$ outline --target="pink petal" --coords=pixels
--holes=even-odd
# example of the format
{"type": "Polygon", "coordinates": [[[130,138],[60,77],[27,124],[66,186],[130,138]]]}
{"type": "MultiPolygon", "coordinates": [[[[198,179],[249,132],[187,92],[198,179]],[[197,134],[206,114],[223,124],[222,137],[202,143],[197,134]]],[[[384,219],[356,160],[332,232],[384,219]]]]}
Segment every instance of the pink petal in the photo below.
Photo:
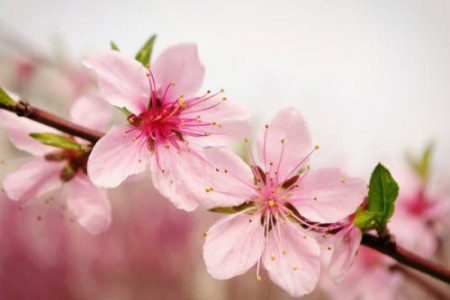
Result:
{"type": "Polygon", "coordinates": [[[351,227],[350,229],[337,236],[333,245],[333,252],[329,266],[328,271],[331,278],[335,283],[341,282],[344,277],[350,269],[353,263],[356,254],[361,242],[362,237],[362,233],[359,229],[355,227],[351,227]]]}
{"type": "Polygon", "coordinates": [[[261,254],[260,243],[262,236],[262,228],[258,217],[242,214],[237,215],[233,215],[221,218],[213,225],[207,233],[205,243],[203,249],[203,256],[209,273],[216,279],[227,279],[244,273],[252,267],[257,261],[261,254]]]}
{"type": "Polygon", "coordinates": [[[269,274],[271,280],[284,289],[293,297],[298,297],[313,291],[318,282],[321,267],[320,262],[320,248],[315,239],[305,234],[300,227],[289,222],[283,224],[279,224],[280,228],[273,228],[269,234],[266,248],[263,257],[263,263],[269,274]]]}
{"type": "Polygon", "coordinates": [[[431,258],[438,248],[438,240],[432,226],[429,223],[429,219],[424,216],[415,215],[405,212],[399,202],[405,199],[397,199],[396,210],[388,225],[389,230],[396,238],[397,243],[407,249],[413,251],[422,256],[431,258]]]}
{"type": "Polygon", "coordinates": [[[184,149],[177,150],[172,147],[166,148],[162,145],[156,150],[158,151],[159,167],[155,155],[150,166],[153,183],[160,193],[171,201],[177,208],[189,211],[194,210],[206,195],[205,190],[208,186],[206,180],[206,166],[204,160],[202,151],[197,149],[189,152],[184,149]]]}
{"type": "Polygon", "coordinates": [[[88,162],[88,174],[93,183],[101,187],[110,188],[116,187],[125,180],[128,176],[140,173],[144,171],[150,158],[150,153],[147,146],[147,142],[145,138],[141,138],[133,140],[140,132],[134,131],[124,135],[126,131],[134,128],[130,126],[115,126],[108,131],[105,136],[96,143],[90,155],[88,162]]]}
{"type": "Polygon", "coordinates": [[[21,165],[17,170],[6,175],[3,181],[3,188],[10,199],[17,201],[27,200],[37,198],[47,193],[57,189],[61,186],[62,182],[60,179],[60,174],[63,168],[62,163],[54,162],[49,162],[39,158],[35,158],[21,165]]]}
{"type": "Polygon", "coordinates": [[[138,115],[146,109],[149,100],[150,88],[147,75],[148,71],[143,65],[133,59],[128,57],[121,53],[116,51],[106,51],[101,53],[95,54],[87,58],[84,62],[85,66],[94,70],[98,76],[99,86],[102,97],[112,105],[119,107],[125,107],[133,113],[138,115]]]}
{"type": "Polygon", "coordinates": [[[278,177],[283,181],[296,174],[307,162],[307,156],[312,150],[309,132],[305,121],[299,112],[293,108],[286,108],[279,111],[271,121],[267,124],[268,128],[263,130],[259,137],[257,145],[257,156],[260,166],[265,170],[269,170],[271,162],[278,173],[278,177]]]}
{"type": "Polygon", "coordinates": [[[160,54],[151,66],[151,70],[157,83],[160,92],[163,92],[170,83],[175,83],[175,86],[171,87],[168,97],[169,100],[173,100],[183,94],[186,98],[198,91],[202,84],[205,70],[199,58],[196,44],[186,43],[170,47],[160,54]]]}
{"type": "Polygon", "coordinates": [[[77,219],[81,226],[85,228],[92,234],[98,234],[108,229],[111,223],[111,209],[106,190],[94,186],[87,176],[85,174],[81,173],[76,176],[68,183],[69,189],[67,201],[69,209],[70,209],[77,219]]]}
{"type": "MultiPolygon", "coordinates": [[[[242,107],[236,103],[228,101],[223,101],[221,98],[210,102],[208,101],[199,105],[195,105],[183,111],[182,116],[188,118],[197,118],[197,116],[201,116],[202,123],[199,124],[198,131],[203,132],[209,132],[210,135],[192,138],[190,140],[203,147],[223,147],[232,145],[238,141],[242,141],[244,137],[248,136],[250,129],[250,125],[249,121],[250,117],[247,111],[242,107]],[[202,111],[198,111],[216,104],[219,100],[221,102],[217,107],[202,111]],[[203,125],[208,123],[212,125],[207,126],[203,125]]],[[[198,130],[194,126],[193,130],[198,130]]]]}
{"type": "Polygon", "coordinates": [[[339,169],[327,168],[328,169],[311,170],[300,179],[298,187],[291,197],[291,202],[299,211],[302,215],[310,220],[325,223],[340,221],[351,214],[354,213],[367,194],[367,185],[361,178],[346,177],[339,169]]]}
{"type": "Polygon", "coordinates": [[[71,108],[70,113],[71,121],[78,124],[92,129],[99,130],[103,130],[112,118],[112,107],[104,100],[100,97],[96,96],[82,96],[75,101],[71,108]]]}
{"type": "Polygon", "coordinates": [[[19,117],[12,113],[2,110],[0,113],[0,123],[5,130],[11,142],[19,149],[37,156],[41,156],[48,152],[55,151],[55,147],[46,146],[29,136],[30,133],[58,133],[55,129],[41,124],[23,117],[19,117]]]}
{"type": "Polygon", "coordinates": [[[254,188],[252,187],[253,179],[253,175],[248,165],[246,165],[244,161],[234,153],[220,149],[214,148],[204,149],[208,160],[213,165],[209,168],[212,170],[209,180],[210,184],[214,191],[208,193],[208,198],[203,202],[207,208],[222,206],[232,206],[241,204],[251,198],[256,194],[254,188]]]}

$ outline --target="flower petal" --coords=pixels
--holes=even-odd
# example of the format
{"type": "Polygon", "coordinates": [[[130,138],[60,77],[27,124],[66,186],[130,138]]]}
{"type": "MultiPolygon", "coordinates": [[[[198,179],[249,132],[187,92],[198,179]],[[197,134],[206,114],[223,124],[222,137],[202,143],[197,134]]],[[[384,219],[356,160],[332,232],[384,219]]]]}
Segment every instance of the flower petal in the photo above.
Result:
{"type": "Polygon", "coordinates": [[[282,224],[277,224],[278,228],[273,228],[269,234],[266,248],[263,257],[263,261],[264,265],[267,270],[272,281],[287,291],[292,297],[298,297],[313,291],[317,284],[319,279],[321,265],[320,262],[320,248],[315,239],[307,235],[300,227],[288,222],[282,224]]]}
{"type": "Polygon", "coordinates": [[[151,70],[155,78],[160,93],[163,93],[167,86],[172,83],[175,83],[175,86],[171,87],[167,99],[173,100],[183,94],[186,98],[187,97],[195,93],[201,86],[203,81],[205,70],[200,61],[196,45],[191,43],[185,43],[170,47],[159,55],[151,66],[151,70]]]}
{"type": "Polygon", "coordinates": [[[128,126],[115,126],[107,132],[105,136],[96,143],[89,157],[88,164],[88,173],[91,180],[96,185],[107,188],[111,188],[116,187],[125,180],[128,176],[140,173],[144,171],[150,159],[150,154],[147,146],[147,142],[145,138],[134,139],[138,133],[132,132],[125,134],[126,130],[130,130],[134,127],[128,126]]]}
{"type": "Polygon", "coordinates": [[[92,234],[98,234],[108,229],[111,223],[111,209],[106,190],[94,186],[87,176],[82,173],[76,175],[68,184],[69,188],[67,201],[68,207],[76,217],[81,226],[87,229],[92,234]]]}
{"type": "Polygon", "coordinates": [[[16,147],[21,150],[37,156],[41,156],[56,149],[54,147],[46,146],[42,144],[34,138],[30,137],[30,133],[57,133],[57,131],[52,128],[23,117],[19,117],[12,113],[7,111],[0,111],[0,123],[5,129],[10,140],[14,145],[16,147]]]}
{"type": "Polygon", "coordinates": [[[49,162],[39,158],[35,158],[23,164],[15,171],[6,175],[3,181],[3,187],[6,193],[11,200],[20,201],[37,198],[47,193],[57,189],[61,186],[62,182],[60,179],[60,174],[63,168],[62,163],[56,162],[49,162]]]}
{"type": "Polygon", "coordinates": [[[119,107],[125,107],[133,113],[138,115],[146,109],[149,100],[150,92],[150,87],[147,76],[148,71],[143,65],[119,52],[115,51],[105,51],[91,56],[84,60],[84,65],[94,70],[98,76],[99,86],[102,97],[112,105],[119,107]]]}
{"type": "Polygon", "coordinates": [[[438,248],[438,241],[434,229],[429,223],[429,219],[424,216],[409,213],[400,205],[400,201],[405,199],[399,198],[397,202],[396,210],[388,225],[390,232],[395,236],[398,243],[407,249],[415,252],[425,257],[432,257],[438,248]]]}
{"type": "Polygon", "coordinates": [[[104,100],[98,96],[82,96],[75,101],[71,108],[70,113],[71,121],[80,125],[93,129],[99,130],[104,129],[111,119],[112,117],[112,107],[104,100]]]}
{"type": "Polygon", "coordinates": [[[348,177],[342,173],[339,169],[327,168],[328,169],[313,170],[309,171],[299,180],[299,186],[292,195],[290,201],[299,211],[305,217],[312,221],[326,223],[339,221],[354,213],[367,195],[367,185],[361,178],[348,177]]]}
{"type": "Polygon", "coordinates": [[[262,227],[257,216],[251,216],[244,214],[239,214],[221,218],[214,224],[206,234],[206,238],[203,250],[203,256],[209,273],[216,279],[227,279],[244,273],[252,267],[257,261],[261,255],[260,242],[263,237],[262,232],[262,227]]]}
{"type": "Polygon", "coordinates": [[[252,186],[253,180],[253,175],[248,165],[239,157],[235,154],[221,149],[214,148],[205,149],[205,153],[208,160],[212,165],[211,167],[212,171],[209,179],[210,185],[213,189],[208,195],[207,199],[204,202],[205,206],[209,208],[223,206],[233,206],[238,205],[250,199],[255,195],[255,191],[252,186]]]}
{"type": "MultiPolygon", "coordinates": [[[[192,130],[202,132],[208,133],[208,135],[192,138],[190,140],[203,147],[222,147],[229,146],[238,141],[242,141],[244,137],[248,136],[250,129],[250,125],[249,121],[250,117],[247,111],[241,106],[236,103],[219,99],[215,99],[215,101],[208,101],[199,105],[195,105],[182,111],[181,117],[195,119],[200,116],[202,121],[198,127],[192,126],[192,130]],[[217,107],[209,108],[217,103],[220,103],[217,107]],[[204,124],[212,124],[206,126],[204,124]]],[[[188,135],[186,139],[190,139],[188,135]]]]}
{"type": "Polygon", "coordinates": [[[305,121],[300,113],[293,108],[286,108],[279,111],[272,120],[268,123],[268,127],[261,133],[257,142],[257,158],[260,165],[266,171],[270,169],[270,165],[273,164],[273,170],[277,171],[281,182],[296,174],[307,162],[307,156],[312,150],[309,132],[305,121]]]}
{"type": "Polygon", "coordinates": [[[333,254],[332,254],[328,270],[328,272],[332,280],[336,283],[338,283],[342,281],[344,277],[350,269],[353,263],[356,254],[362,239],[362,232],[357,228],[352,226],[349,230],[346,231],[341,235],[336,236],[333,246],[333,254]]]}
{"type": "Polygon", "coordinates": [[[172,147],[159,146],[156,150],[158,153],[158,163],[155,155],[150,166],[152,179],[154,185],[162,195],[168,198],[176,207],[187,211],[191,211],[195,209],[205,196],[205,188],[207,187],[206,178],[206,166],[204,157],[201,150],[187,149],[183,149],[177,150],[172,147]]]}

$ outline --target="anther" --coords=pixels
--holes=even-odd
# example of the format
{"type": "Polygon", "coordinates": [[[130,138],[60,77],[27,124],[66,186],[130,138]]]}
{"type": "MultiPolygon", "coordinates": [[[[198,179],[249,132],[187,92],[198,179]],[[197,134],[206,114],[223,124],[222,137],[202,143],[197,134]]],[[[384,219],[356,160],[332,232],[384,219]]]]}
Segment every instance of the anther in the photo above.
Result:
{"type": "Polygon", "coordinates": [[[319,150],[320,146],[319,145],[315,145],[314,149],[315,147],[315,150],[319,150]]]}

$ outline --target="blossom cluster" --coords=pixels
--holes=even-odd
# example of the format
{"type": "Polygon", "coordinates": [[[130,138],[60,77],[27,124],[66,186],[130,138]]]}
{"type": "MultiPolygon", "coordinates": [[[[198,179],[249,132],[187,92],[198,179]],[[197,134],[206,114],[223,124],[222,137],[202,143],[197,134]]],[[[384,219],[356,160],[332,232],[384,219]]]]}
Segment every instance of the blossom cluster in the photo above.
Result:
{"type": "Polygon", "coordinates": [[[263,281],[262,267],[266,270],[270,279],[293,296],[302,296],[316,289],[325,264],[326,275],[337,282],[341,281],[352,264],[362,237],[362,231],[354,225],[355,213],[367,206],[368,186],[363,179],[350,176],[338,168],[313,169],[309,164],[310,159],[320,147],[312,143],[306,121],[295,108],[282,108],[263,126],[254,142],[250,140],[250,114],[238,103],[227,98],[223,89],[200,92],[205,72],[195,45],[186,43],[170,47],[149,64],[145,64],[118,51],[112,50],[90,55],[83,63],[97,75],[99,93],[88,92],[74,101],[70,111],[71,122],[96,130],[104,130],[111,121],[113,106],[125,114],[123,125],[113,125],[97,143],[59,132],[55,129],[0,110],[0,122],[6,130],[10,140],[17,148],[34,156],[4,178],[3,189],[10,199],[28,205],[33,202],[43,203],[43,213],[57,202],[67,214],[92,234],[98,234],[108,229],[112,221],[107,189],[116,188],[131,177],[149,171],[152,185],[179,210],[193,211],[200,205],[213,212],[226,214],[204,233],[203,255],[208,272],[216,279],[226,279],[243,274],[256,265],[256,280],[263,281]],[[248,161],[230,151],[230,146],[245,143],[248,161]],[[57,138],[59,143],[47,140],[57,138]]]}

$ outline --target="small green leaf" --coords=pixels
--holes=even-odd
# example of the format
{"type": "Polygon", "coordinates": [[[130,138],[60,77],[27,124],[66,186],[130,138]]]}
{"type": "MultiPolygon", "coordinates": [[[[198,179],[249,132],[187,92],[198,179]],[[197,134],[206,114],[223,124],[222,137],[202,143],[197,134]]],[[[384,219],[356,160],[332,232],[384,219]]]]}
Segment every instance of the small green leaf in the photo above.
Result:
{"type": "Polygon", "coordinates": [[[16,105],[16,103],[3,88],[0,87],[0,104],[3,104],[4,106],[11,107],[15,105],[16,105]]]}
{"type": "Polygon", "coordinates": [[[427,145],[422,154],[420,158],[415,157],[409,153],[406,154],[406,159],[410,166],[420,178],[424,181],[428,179],[430,172],[431,161],[432,155],[434,148],[434,143],[429,143],[431,144],[427,145]]]}
{"type": "Polygon", "coordinates": [[[237,212],[231,207],[215,207],[208,210],[211,212],[226,214],[232,214],[237,212]]]}
{"type": "Polygon", "coordinates": [[[366,211],[376,214],[373,218],[379,231],[385,231],[387,223],[394,212],[394,206],[399,190],[398,184],[391,175],[388,169],[386,169],[383,165],[379,163],[374,170],[371,176],[369,187],[368,203],[367,204],[366,211]]]}
{"type": "Polygon", "coordinates": [[[156,37],[156,35],[152,35],[147,41],[141,48],[138,52],[135,57],[136,60],[140,62],[145,66],[147,66],[150,62],[153,47],[156,37]]]}
{"type": "Polygon", "coordinates": [[[358,210],[355,215],[355,217],[353,220],[353,224],[357,227],[363,230],[372,229],[374,225],[374,220],[376,216],[376,213],[371,212],[363,210],[358,210]]]}
{"type": "Polygon", "coordinates": [[[114,41],[110,41],[110,49],[116,51],[120,51],[119,47],[117,45],[114,41]]]}
{"type": "Polygon", "coordinates": [[[117,107],[124,115],[128,117],[129,116],[133,113],[131,112],[125,107],[117,107]]]}
{"type": "Polygon", "coordinates": [[[81,145],[69,138],[64,136],[52,133],[31,133],[30,136],[34,138],[43,144],[55,147],[66,149],[77,150],[81,150],[81,145]]]}
{"type": "Polygon", "coordinates": [[[208,210],[211,212],[227,214],[231,214],[235,213],[240,212],[249,208],[253,207],[255,205],[251,202],[243,202],[245,203],[236,206],[228,207],[215,207],[208,210]]]}

